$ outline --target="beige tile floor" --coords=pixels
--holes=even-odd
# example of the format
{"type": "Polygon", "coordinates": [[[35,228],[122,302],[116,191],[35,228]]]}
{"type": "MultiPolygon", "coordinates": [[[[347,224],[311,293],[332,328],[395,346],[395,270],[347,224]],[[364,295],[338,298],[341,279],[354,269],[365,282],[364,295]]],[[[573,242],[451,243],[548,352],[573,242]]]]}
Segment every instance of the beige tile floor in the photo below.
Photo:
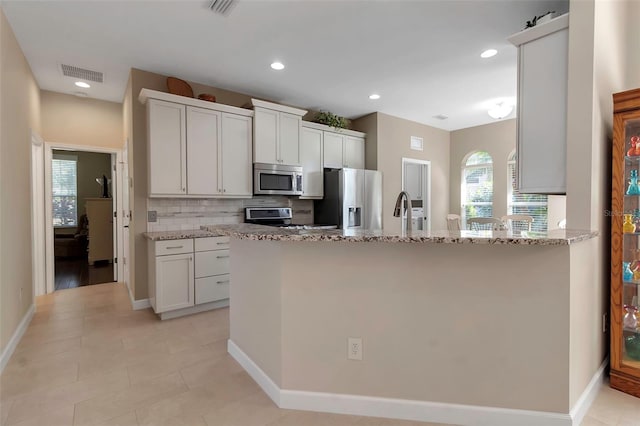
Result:
{"type": "MultiPolygon", "coordinates": [[[[59,291],[37,299],[37,312],[9,363],[0,377],[0,425],[41,426],[83,425],[140,426],[388,426],[435,425],[426,423],[278,409],[235,361],[225,352],[229,329],[228,309],[223,309],[161,322],[150,310],[132,311],[126,290],[122,284],[103,284],[59,291]]],[[[640,426],[640,400],[603,386],[583,425],[588,426],[640,426]]]]}

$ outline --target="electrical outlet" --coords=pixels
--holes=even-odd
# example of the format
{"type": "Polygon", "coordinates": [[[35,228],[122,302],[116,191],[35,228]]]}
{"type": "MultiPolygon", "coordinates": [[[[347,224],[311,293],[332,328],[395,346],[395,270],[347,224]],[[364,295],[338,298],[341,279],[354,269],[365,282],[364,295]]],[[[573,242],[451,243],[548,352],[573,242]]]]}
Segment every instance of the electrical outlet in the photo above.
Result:
{"type": "Polygon", "coordinates": [[[157,211],[148,211],[148,222],[157,222],[157,211]]]}
{"type": "Polygon", "coordinates": [[[355,360],[363,360],[363,347],[362,338],[348,337],[348,359],[355,360]]]}
{"type": "Polygon", "coordinates": [[[605,333],[606,333],[608,328],[607,313],[603,313],[602,316],[602,332],[605,333]]]}

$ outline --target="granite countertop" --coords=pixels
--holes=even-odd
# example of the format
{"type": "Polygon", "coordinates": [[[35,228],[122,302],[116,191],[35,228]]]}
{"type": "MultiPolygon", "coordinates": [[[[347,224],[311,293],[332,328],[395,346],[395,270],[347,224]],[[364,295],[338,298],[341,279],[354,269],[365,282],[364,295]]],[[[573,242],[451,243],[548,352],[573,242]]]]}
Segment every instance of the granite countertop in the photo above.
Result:
{"type": "Polygon", "coordinates": [[[415,231],[400,234],[383,231],[341,230],[294,230],[250,224],[203,226],[202,229],[210,232],[242,239],[276,241],[333,241],[358,242],[423,243],[468,244],[523,245],[568,245],[596,237],[599,233],[595,231],[571,230],[552,230],[545,233],[538,232],[482,231],[415,231]]]}
{"type": "Polygon", "coordinates": [[[219,232],[213,231],[209,231],[201,229],[196,230],[169,231],[147,232],[143,233],[144,237],[152,241],[174,240],[183,239],[214,237],[226,235],[219,232]]]}

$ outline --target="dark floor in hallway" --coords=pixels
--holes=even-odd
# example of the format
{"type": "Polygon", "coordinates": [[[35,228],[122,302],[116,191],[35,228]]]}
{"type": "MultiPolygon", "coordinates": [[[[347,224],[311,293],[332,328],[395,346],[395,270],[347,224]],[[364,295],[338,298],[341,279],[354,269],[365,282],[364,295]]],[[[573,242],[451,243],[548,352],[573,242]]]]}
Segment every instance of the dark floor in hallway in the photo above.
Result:
{"type": "Polygon", "coordinates": [[[106,262],[97,262],[92,266],[89,265],[86,257],[55,257],[55,290],[59,290],[109,282],[113,282],[113,264],[106,262]]]}

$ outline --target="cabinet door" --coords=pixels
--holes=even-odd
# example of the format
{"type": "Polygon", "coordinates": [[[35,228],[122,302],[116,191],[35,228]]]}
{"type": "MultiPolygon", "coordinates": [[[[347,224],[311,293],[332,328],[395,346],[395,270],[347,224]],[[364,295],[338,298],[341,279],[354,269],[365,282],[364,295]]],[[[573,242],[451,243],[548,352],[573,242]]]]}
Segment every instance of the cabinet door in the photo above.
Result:
{"type": "Polygon", "coordinates": [[[303,197],[323,197],[323,158],[322,154],[323,148],[323,131],[310,128],[302,127],[302,136],[300,144],[300,161],[303,168],[303,197]]]}
{"type": "Polygon", "coordinates": [[[323,157],[323,164],[325,168],[343,168],[343,148],[344,136],[339,134],[325,131],[323,137],[324,152],[323,157]]]}
{"type": "Polygon", "coordinates": [[[219,176],[220,172],[218,167],[221,113],[216,111],[188,106],[187,111],[187,193],[191,195],[214,195],[222,193],[219,176]]]}
{"type": "Polygon", "coordinates": [[[521,45],[519,50],[518,125],[518,135],[517,152],[518,170],[517,174],[518,188],[521,193],[566,193],[566,122],[568,55],[568,29],[564,29],[521,45]]]}
{"type": "Polygon", "coordinates": [[[185,106],[168,102],[150,99],[147,108],[148,145],[149,149],[149,195],[181,195],[186,194],[186,141],[185,106]]]}
{"type": "Polygon", "coordinates": [[[279,114],[279,163],[289,165],[300,165],[299,148],[301,125],[301,117],[297,115],[281,112],[279,114]]]}
{"type": "Polygon", "coordinates": [[[364,139],[362,138],[350,136],[346,136],[344,140],[344,151],[343,166],[350,168],[363,169],[365,168],[364,139]]]}
{"type": "Polygon", "coordinates": [[[224,195],[243,196],[250,198],[252,194],[252,158],[251,154],[252,138],[251,130],[252,122],[251,117],[241,116],[233,114],[222,113],[222,152],[220,166],[222,173],[222,186],[224,195]]]}
{"type": "Polygon", "coordinates": [[[255,108],[254,113],[254,161],[260,163],[276,164],[279,163],[277,155],[277,143],[279,135],[279,112],[261,108],[255,108]]]}
{"type": "Polygon", "coordinates": [[[194,274],[193,253],[186,254],[162,256],[156,256],[156,311],[157,313],[194,306],[194,274]]]}

